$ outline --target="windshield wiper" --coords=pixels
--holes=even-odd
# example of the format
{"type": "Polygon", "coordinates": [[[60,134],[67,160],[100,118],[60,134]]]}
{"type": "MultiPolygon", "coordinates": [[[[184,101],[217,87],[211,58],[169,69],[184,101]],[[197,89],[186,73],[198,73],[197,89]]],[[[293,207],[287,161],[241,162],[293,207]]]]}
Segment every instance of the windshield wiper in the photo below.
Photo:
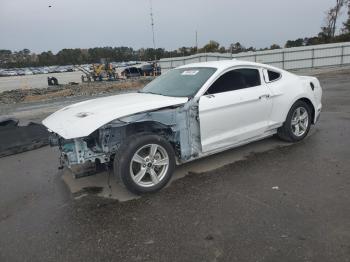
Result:
{"type": "Polygon", "coordinates": [[[157,93],[148,91],[146,92],[141,92],[141,90],[137,92],[148,94],[152,94],[164,96],[168,96],[166,95],[157,93]]]}
{"type": "Polygon", "coordinates": [[[174,96],[162,94],[148,91],[146,92],[141,91],[143,90],[139,90],[138,93],[152,94],[157,95],[169,97],[182,97],[193,98],[193,96],[174,96]]]}

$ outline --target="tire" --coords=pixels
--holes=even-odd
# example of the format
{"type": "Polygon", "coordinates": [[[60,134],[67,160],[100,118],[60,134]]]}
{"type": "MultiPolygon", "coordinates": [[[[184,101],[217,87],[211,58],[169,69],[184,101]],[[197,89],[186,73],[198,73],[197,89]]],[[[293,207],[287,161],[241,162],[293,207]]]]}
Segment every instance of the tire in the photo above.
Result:
{"type": "Polygon", "coordinates": [[[142,133],[136,135],[130,136],[120,147],[116,154],[113,162],[114,174],[121,179],[127,189],[133,193],[138,194],[153,193],[163,188],[169,181],[175,169],[175,154],[173,148],[170,143],[160,136],[148,133],[142,133]]]}
{"type": "Polygon", "coordinates": [[[303,140],[307,135],[310,129],[312,120],[311,115],[311,110],[308,104],[303,101],[298,100],[292,106],[282,127],[279,128],[277,134],[279,138],[285,141],[290,142],[297,142],[303,140]]]}

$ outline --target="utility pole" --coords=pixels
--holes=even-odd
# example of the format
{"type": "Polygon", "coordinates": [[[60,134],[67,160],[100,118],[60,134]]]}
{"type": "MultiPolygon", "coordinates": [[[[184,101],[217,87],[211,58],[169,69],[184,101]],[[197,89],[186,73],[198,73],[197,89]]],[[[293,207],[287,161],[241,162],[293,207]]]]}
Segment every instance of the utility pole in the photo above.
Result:
{"type": "Polygon", "coordinates": [[[152,0],[150,0],[150,11],[151,23],[152,31],[153,45],[154,51],[156,48],[155,39],[154,24],[153,9],[152,0]]]}
{"type": "Polygon", "coordinates": [[[150,16],[151,20],[152,34],[153,43],[154,53],[155,51],[154,56],[154,76],[155,74],[155,70],[157,70],[157,63],[156,48],[155,37],[154,26],[153,9],[152,0],[150,0],[150,16]]]}
{"type": "Polygon", "coordinates": [[[195,34],[195,40],[196,52],[198,55],[198,34],[196,29],[195,34]]]}

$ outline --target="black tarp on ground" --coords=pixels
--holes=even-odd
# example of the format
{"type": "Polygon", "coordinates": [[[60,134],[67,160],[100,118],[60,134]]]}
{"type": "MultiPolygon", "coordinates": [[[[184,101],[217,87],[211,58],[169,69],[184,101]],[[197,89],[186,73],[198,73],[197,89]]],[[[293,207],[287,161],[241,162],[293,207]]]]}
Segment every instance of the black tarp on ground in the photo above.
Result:
{"type": "Polygon", "coordinates": [[[18,126],[18,120],[11,118],[0,118],[0,157],[2,157],[26,151],[38,148],[43,146],[48,145],[48,139],[49,133],[43,125],[35,123],[30,123],[25,126],[18,126]]]}

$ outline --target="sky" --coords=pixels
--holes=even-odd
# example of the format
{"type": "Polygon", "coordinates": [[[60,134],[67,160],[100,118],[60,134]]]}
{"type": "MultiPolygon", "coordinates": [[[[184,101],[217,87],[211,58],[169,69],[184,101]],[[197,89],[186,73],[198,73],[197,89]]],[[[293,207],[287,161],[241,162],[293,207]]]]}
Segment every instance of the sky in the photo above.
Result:
{"type": "MultiPolygon", "coordinates": [[[[232,43],[238,42],[247,47],[251,46],[259,48],[269,46],[274,43],[282,45],[289,39],[316,35],[324,21],[325,11],[334,4],[335,0],[172,0],[153,0],[153,6],[156,46],[169,50],[185,46],[195,46],[195,32],[198,31],[198,44],[200,48],[210,40],[214,40],[227,47],[232,43]]],[[[27,48],[36,53],[50,50],[55,53],[63,48],[86,48],[108,46],[129,46],[137,49],[143,47],[153,47],[150,14],[150,0],[102,0],[0,0],[0,49],[18,50],[27,48]]]]}

